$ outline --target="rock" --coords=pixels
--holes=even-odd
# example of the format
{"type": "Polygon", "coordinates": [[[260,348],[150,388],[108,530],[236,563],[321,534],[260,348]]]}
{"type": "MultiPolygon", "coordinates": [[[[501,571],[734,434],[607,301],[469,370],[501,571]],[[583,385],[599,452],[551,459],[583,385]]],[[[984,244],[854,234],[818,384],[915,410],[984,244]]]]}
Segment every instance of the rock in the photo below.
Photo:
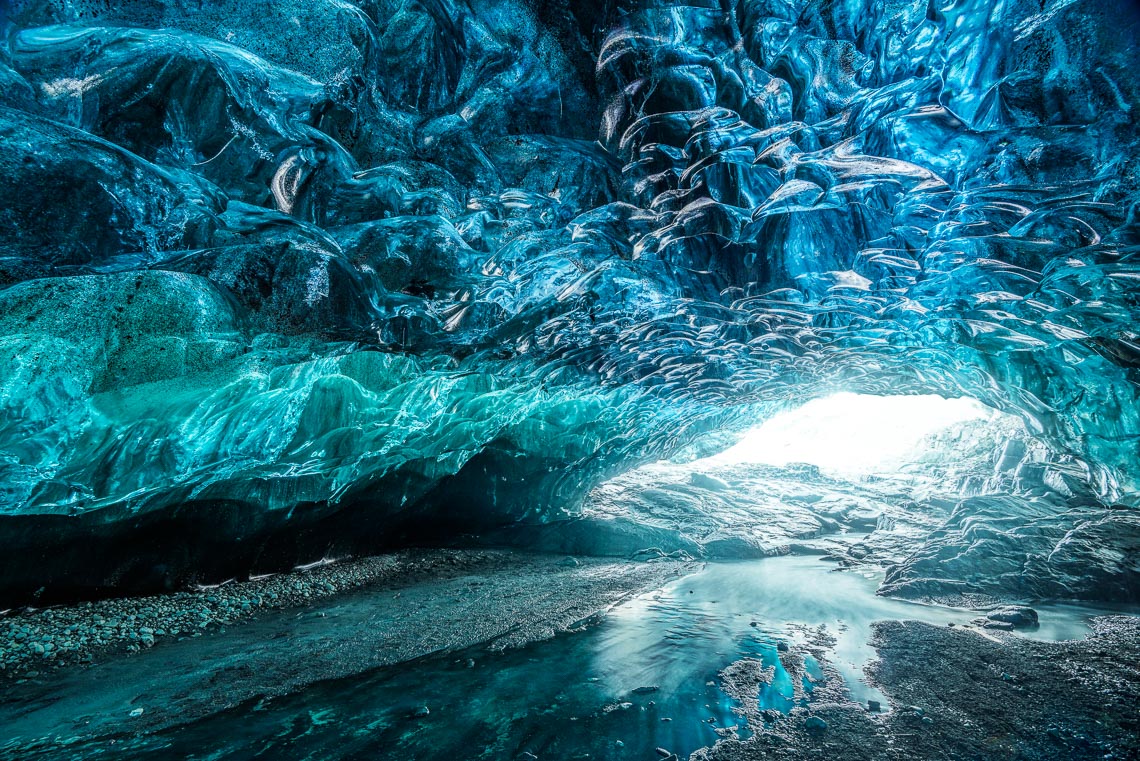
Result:
{"type": "Polygon", "coordinates": [[[777,650],[780,652],[789,652],[789,646],[784,642],[778,642],[777,645],[777,650]]]}
{"type": "Polygon", "coordinates": [[[1014,628],[1025,628],[1036,627],[1039,623],[1038,614],[1034,609],[1023,606],[1008,606],[988,612],[986,617],[989,622],[993,622],[1009,624],[1014,628]]]}
{"type": "Polygon", "coordinates": [[[983,628],[1004,631],[1013,631],[1015,627],[1012,623],[1000,621],[992,621],[987,619],[982,621],[981,625],[983,628]]]}
{"type": "Polygon", "coordinates": [[[827,722],[818,716],[809,716],[805,721],[805,728],[810,731],[823,731],[827,729],[827,722]]]}
{"type": "Polygon", "coordinates": [[[632,692],[639,695],[650,694],[658,691],[659,687],[655,685],[650,686],[644,686],[633,689],[632,692]]]}
{"type": "Polygon", "coordinates": [[[877,713],[881,711],[881,702],[874,700],[868,700],[868,711],[877,713]]]}

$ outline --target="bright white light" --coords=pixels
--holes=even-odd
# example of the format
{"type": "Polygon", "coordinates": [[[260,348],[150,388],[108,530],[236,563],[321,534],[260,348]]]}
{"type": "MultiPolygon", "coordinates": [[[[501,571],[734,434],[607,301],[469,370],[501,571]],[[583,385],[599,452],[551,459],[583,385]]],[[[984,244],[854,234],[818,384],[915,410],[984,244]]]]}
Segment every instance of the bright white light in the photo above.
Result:
{"type": "Polygon", "coordinates": [[[781,466],[794,462],[814,464],[823,470],[846,474],[894,471],[913,455],[924,437],[967,421],[990,418],[998,413],[969,398],[948,399],[933,395],[909,396],[875,396],[844,392],[810,401],[800,407],[775,415],[759,427],[748,432],[735,446],[708,460],[719,464],[754,463],[781,466]]]}

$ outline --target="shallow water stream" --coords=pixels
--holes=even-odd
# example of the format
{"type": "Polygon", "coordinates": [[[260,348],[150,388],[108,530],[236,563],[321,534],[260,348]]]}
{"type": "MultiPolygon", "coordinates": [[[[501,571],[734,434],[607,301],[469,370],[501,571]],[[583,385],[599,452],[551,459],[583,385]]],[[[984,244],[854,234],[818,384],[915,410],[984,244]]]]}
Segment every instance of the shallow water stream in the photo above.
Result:
{"type": "MultiPolygon", "coordinates": [[[[964,624],[977,615],[969,611],[908,603],[875,596],[878,578],[840,571],[815,557],[782,557],[748,562],[710,564],[697,573],[614,607],[605,617],[576,631],[520,649],[495,653],[483,647],[441,653],[348,678],[323,682],[282,698],[256,701],[155,734],[86,740],[80,734],[67,749],[43,749],[54,758],[353,758],[412,759],[514,758],[525,752],[543,758],[645,758],[659,747],[684,756],[733,732],[744,737],[751,730],[733,710],[740,706],[720,688],[719,672],[737,659],[754,657],[773,667],[771,682],[760,689],[759,706],[785,712],[811,700],[811,690],[825,675],[810,657],[798,690],[776,655],[782,643],[794,647],[820,628],[835,641],[825,657],[840,673],[854,701],[888,700],[863,679],[863,668],[875,653],[868,643],[873,620],[915,619],[937,624],[964,624]]],[[[1093,609],[1076,606],[1040,607],[1041,627],[1028,635],[1050,639],[1083,637],[1093,609]]],[[[358,594],[328,605],[321,620],[330,632],[355,621],[352,608],[384,604],[377,596],[358,594]]],[[[258,647],[253,628],[237,627],[224,634],[240,662],[240,649],[258,647]]],[[[125,661],[136,666],[122,673],[123,680],[161,680],[164,674],[147,672],[148,654],[125,661]]],[[[34,755],[37,744],[24,738],[0,745],[0,754],[34,755]]],[[[194,658],[195,649],[218,646],[208,636],[183,649],[185,658],[194,658]]],[[[91,683],[91,691],[132,687],[91,683]]],[[[135,701],[128,710],[146,712],[146,701],[135,701]]]]}

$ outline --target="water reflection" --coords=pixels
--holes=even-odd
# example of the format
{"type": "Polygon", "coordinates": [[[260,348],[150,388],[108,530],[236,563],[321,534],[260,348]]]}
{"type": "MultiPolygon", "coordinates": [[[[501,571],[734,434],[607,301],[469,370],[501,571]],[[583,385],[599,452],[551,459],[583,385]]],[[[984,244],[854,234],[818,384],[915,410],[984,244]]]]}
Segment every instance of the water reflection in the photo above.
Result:
{"type": "MultiPolygon", "coordinates": [[[[821,665],[808,655],[798,677],[784,668],[779,657],[781,648],[799,649],[811,632],[824,632],[835,640],[824,656],[835,666],[856,701],[886,699],[863,681],[863,668],[875,652],[868,643],[873,620],[917,619],[936,624],[965,623],[975,615],[968,611],[913,604],[875,596],[877,579],[840,571],[816,558],[786,557],[739,563],[711,564],[700,572],[615,608],[600,624],[519,650],[496,654],[480,648],[432,656],[354,678],[323,683],[285,698],[251,704],[157,735],[74,745],[66,752],[51,748],[51,758],[189,758],[433,759],[515,758],[527,752],[540,758],[645,759],[659,746],[683,756],[728,734],[744,736],[753,731],[735,711],[741,706],[722,690],[718,674],[728,665],[745,657],[759,660],[772,676],[756,696],[760,708],[784,712],[810,701],[813,689],[826,678],[821,665]]],[[[1040,608],[1042,626],[1036,636],[1079,634],[1091,609],[1074,606],[1040,608]]],[[[22,757],[34,757],[33,749],[24,747],[22,757]]]]}

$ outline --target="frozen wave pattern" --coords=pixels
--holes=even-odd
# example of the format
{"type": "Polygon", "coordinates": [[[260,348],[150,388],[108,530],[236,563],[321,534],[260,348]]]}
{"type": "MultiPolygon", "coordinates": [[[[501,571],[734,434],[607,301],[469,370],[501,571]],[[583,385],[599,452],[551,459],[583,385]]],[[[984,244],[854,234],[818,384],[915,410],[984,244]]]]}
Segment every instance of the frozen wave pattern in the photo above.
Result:
{"type": "MultiPolygon", "coordinates": [[[[6,13],[0,64],[0,534],[9,548],[0,571],[9,589],[152,584],[433,535],[565,517],[605,478],[680,449],[708,431],[741,428],[791,403],[832,390],[967,395],[1023,418],[1029,431],[1075,460],[1084,488],[1055,488],[1049,516],[1080,496],[1080,509],[1107,516],[1110,502],[1135,503],[1140,416],[1138,395],[1136,16],[1128,3],[916,2],[616,2],[293,2],[190,5],[164,0],[118,3],[17,0],[6,13]],[[34,561],[48,547],[68,550],[46,570],[34,561]]],[[[1113,512],[1111,524],[1136,533],[1132,509],[1113,512]]],[[[1017,499],[996,511],[1018,523],[1017,499]]]]}

